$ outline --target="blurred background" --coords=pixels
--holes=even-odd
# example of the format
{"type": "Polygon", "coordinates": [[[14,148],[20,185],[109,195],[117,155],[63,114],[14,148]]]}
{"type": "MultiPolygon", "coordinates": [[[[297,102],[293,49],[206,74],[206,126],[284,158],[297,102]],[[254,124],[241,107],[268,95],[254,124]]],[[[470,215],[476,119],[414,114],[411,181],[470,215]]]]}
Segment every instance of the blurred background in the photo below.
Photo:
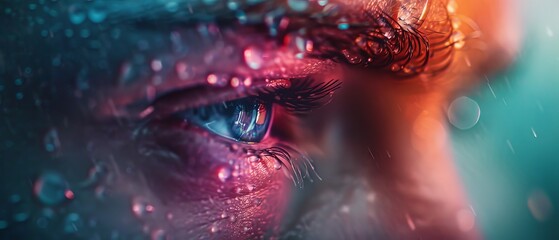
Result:
{"type": "Polygon", "coordinates": [[[559,7],[559,0],[539,0],[535,1],[521,0],[524,26],[518,26],[524,29],[524,41],[521,53],[516,62],[511,68],[495,76],[489,76],[487,80],[465,98],[455,100],[454,105],[460,107],[449,109],[459,112],[448,112],[453,116],[461,116],[460,120],[454,123],[453,139],[454,151],[458,167],[470,196],[477,221],[487,239],[559,239],[559,15],[556,11],[559,7]]]}

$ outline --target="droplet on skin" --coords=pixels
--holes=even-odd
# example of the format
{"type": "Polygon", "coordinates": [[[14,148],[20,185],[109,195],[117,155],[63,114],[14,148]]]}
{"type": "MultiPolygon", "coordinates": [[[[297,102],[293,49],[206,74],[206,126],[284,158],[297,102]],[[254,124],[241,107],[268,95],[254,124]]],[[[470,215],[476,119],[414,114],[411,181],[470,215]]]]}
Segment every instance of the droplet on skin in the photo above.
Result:
{"type": "Polygon", "coordinates": [[[164,230],[160,229],[155,229],[157,230],[152,231],[151,236],[151,240],[165,240],[166,238],[166,232],[164,230]]]}
{"type": "Polygon", "coordinates": [[[462,49],[465,45],[465,35],[460,31],[455,31],[452,36],[452,38],[453,44],[455,49],[462,49]]]}
{"type": "Polygon", "coordinates": [[[530,211],[533,217],[540,222],[544,222],[548,220],[552,216],[553,212],[553,205],[548,195],[544,191],[540,190],[536,190],[528,196],[527,204],[530,211]]]}
{"type": "Polygon", "coordinates": [[[264,53],[255,47],[249,47],[245,49],[243,53],[245,61],[245,62],[249,68],[256,70],[261,68],[264,62],[262,55],[264,53]]]}
{"type": "Polygon", "coordinates": [[[251,155],[253,156],[250,156],[247,158],[249,162],[257,162],[261,160],[261,158],[255,155],[251,155]]]}
{"type": "Polygon", "coordinates": [[[274,169],[279,170],[282,168],[282,163],[280,161],[276,160],[275,160],[273,165],[274,169]]]}
{"type": "Polygon", "coordinates": [[[458,211],[456,215],[456,219],[459,229],[463,232],[468,232],[474,228],[475,224],[475,215],[473,211],[469,208],[465,208],[458,211]]]}
{"type": "Polygon", "coordinates": [[[478,122],[480,118],[480,108],[477,102],[467,97],[462,96],[456,99],[451,103],[448,109],[448,118],[451,124],[457,128],[462,130],[466,130],[471,128],[475,126],[478,122]]]}
{"type": "Polygon", "coordinates": [[[217,176],[220,181],[223,182],[227,181],[231,176],[231,170],[227,167],[221,167],[218,171],[217,176]]]}
{"type": "MultiPolygon", "coordinates": [[[[46,172],[41,174],[39,178],[35,181],[33,190],[35,195],[39,200],[42,203],[46,205],[54,205],[59,204],[67,198],[67,191],[71,192],[68,188],[68,184],[64,178],[59,174],[55,172],[46,172]]],[[[73,199],[73,191],[71,196],[73,199]]]]}
{"type": "Polygon", "coordinates": [[[307,10],[309,6],[309,0],[288,0],[288,5],[290,8],[291,9],[295,11],[300,12],[307,10]]]}
{"type": "Polygon", "coordinates": [[[253,184],[247,184],[247,189],[250,191],[252,191],[257,187],[253,184]]]}
{"type": "Polygon", "coordinates": [[[136,197],[132,199],[132,205],[131,209],[134,215],[139,218],[142,218],[146,216],[154,211],[154,207],[147,200],[140,197],[136,197]]]}
{"type": "Polygon", "coordinates": [[[212,85],[215,85],[216,84],[218,79],[216,75],[214,74],[209,74],[207,77],[207,82],[212,85]]]}
{"type": "Polygon", "coordinates": [[[210,231],[211,233],[215,233],[218,232],[219,229],[218,228],[215,224],[211,226],[210,231]]]}

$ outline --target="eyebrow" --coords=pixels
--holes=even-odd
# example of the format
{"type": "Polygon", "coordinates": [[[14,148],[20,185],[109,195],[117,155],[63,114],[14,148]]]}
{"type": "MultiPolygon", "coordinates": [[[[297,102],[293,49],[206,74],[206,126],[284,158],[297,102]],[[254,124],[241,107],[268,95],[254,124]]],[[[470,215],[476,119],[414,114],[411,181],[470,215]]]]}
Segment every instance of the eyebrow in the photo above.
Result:
{"type": "MultiPolygon", "coordinates": [[[[380,9],[382,6],[373,5],[372,2],[390,2],[382,0],[365,1],[361,0],[347,0],[346,9],[336,9],[344,14],[342,16],[349,26],[340,26],[339,19],[339,14],[333,17],[326,15],[316,16],[314,9],[304,12],[288,12],[286,16],[291,20],[286,32],[295,31],[305,28],[309,37],[314,41],[315,47],[321,54],[309,55],[309,59],[320,61],[328,59],[338,62],[344,62],[365,67],[383,68],[395,63],[416,67],[420,70],[411,69],[419,72],[427,64],[429,48],[428,42],[421,33],[400,26],[398,21],[380,9]],[[354,40],[362,36],[368,44],[359,47],[354,40]],[[398,53],[391,52],[393,46],[410,48],[408,49],[400,49],[398,53]],[[356,63],[351,61],[353,56],[359,56],[362,60],[356,63]],[[379,46],[371,47],[370,43],[379,46]]],[[[127,0],[125,4],[119,5],[114,9],[121,9],[121,11],[114,11],[113,20],[128,22],[135,24],[141,23],[140,27],[149,27],[151,23],[158,27],[173,24],[183,24],[203,22],[207,21],[212,23],[232,17],[235,12],[223,6],[224,0],[219,4],[209,8],[202,1],[184,0],[178,2],[178,15],[169,13],[168,6],[160,2],[149,2],[127,8],[132,0],[127,0]],[[179,16],[186,11],[197,12],[192,14],[183,14],[184,17],[179,16]]],[[[270,12],[266,9],[285,4],[285,1],[266,1],[265,3],[244,5],[237,8],[252,12],[265,14],[270,12]]],[[[185,82],[180,82],[182,88],[194,87],[196,82],[190,81],[187,86],[185,82]]],[[[140,84],[140,88],[132,92],[143,95],[145,86],[140,84]]],[[[264,22],[245,25],[241,24],[234,26],[241,27],[253,27],[264,22]]],[[[158,93],[163,93],[169,90],[158,91],[158,93]]],[[[126,101],[121,104],[131,103],[126,101]]],[[[263,80],[268,77],[262,76],[263,80]]]]}

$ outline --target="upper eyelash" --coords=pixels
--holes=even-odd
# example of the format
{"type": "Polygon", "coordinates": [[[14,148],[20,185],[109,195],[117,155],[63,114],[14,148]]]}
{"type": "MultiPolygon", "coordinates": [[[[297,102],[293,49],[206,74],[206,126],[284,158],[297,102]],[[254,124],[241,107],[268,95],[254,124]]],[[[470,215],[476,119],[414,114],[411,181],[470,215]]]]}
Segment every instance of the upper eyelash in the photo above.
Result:
{"type": "Polygon", "coordinates": [[[296,80],[288,88],[284,85],[279,85],[269,89],[260,90],[256,95],[260,101],[267,102],[276,103],[286,108],[289,112],[297,114],[305,113],[317,108],[325,104],[324,99],[332,94],[341,87],[341,81],[337,80],[333,80],[326,82],[322,82],[318,84],[313,84],[313,80],[309,78],[306,79],[296,80]]]}

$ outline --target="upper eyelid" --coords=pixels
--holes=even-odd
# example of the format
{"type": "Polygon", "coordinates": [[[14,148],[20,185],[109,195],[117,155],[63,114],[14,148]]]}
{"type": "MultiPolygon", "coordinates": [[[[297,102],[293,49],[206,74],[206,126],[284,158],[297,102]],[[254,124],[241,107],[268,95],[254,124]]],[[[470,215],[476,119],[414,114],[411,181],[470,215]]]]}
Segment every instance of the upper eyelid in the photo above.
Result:
{"type": "Polygon", "coordinates": [[[306,112],[326,104],[321,101],[341,87],[341,81],[337,80],[333,80],[326,82],[317,81],[311,78],[304,78],[302,79],[292,79],[288,80],[284,79],[274,80],[281,82],[288,81],[289,87],[282,85],[271,85],[270,81],[251,88],[244,91],[239,91],[235,89],[219,88],[201,88],[196,90],[190,89],[179,90],[156,99],[150,106],[151,110],[148,118],[163,118],[188,109],[234,100],[247,97],[256,97],[265,102],[270,103],[275,103],[286,107],[288,111],[297,114],[306,112]],[[216,90],[225,94],[218,96],[215,95],[216,90]],[[203,99],[197,98],[201,95],[203,99]],[[204,98],[202,95],[209,96],[204,98]]]}

